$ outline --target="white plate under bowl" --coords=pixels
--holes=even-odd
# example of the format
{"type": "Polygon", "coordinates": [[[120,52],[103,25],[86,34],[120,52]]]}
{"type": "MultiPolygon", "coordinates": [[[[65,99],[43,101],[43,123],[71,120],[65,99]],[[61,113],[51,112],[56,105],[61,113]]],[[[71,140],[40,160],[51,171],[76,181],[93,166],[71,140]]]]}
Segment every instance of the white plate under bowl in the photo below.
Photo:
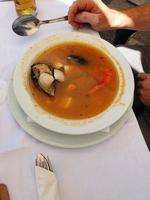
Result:
{"type": "Polygon", "coordinates": [[[9,91],[9,104],[13,115],[20,126],[30,135],[34,138],[40,141],[53,146],[65,148],[81,148],[86,147],[103,142],[104,140],[108,139],[119,131],[119,129],[123,127],[124,124],[127,120],[132,110],[132,102],[130,105],[124,115],[114,124],[108,129],[111,130],[107,133],[108,132],[102,132],[100,131],[92,134],[80,135],[74,135],[60,134],[49,130],[39,125],[34,122],[28,122],[27,120],[27,116],[21,108],[18,103],[14,94],[12,84],[10,84],[9,91]]]}
{"type": "Polygon", "coordinates": [[[38,124],[52,131],[65,134],[76,135],[87,134],[91,133],[96,132],[110,126],[120,119],[121,115],[122,117],[126,111],[131,103],[133,97],[134,89],[134,81],[132,72],[130,67],[128,63],[119,51],[113,46],[109,43],[95,36],[89,34],[77,33],[66,33],[50,36],[35,44],[30,48],[26,52],[16,67],[14,74],[14,80],[13,82],[15,94],[19,104],[25,113],[34,121],[38,124]],[[77,42],[87,44],[97,48],[105,53],[114,63],[119,76],[119,89],[116,97],[112,104],[102,113],[91,118],[80,120],[73,120],[63,119],[55,116],[47,112],[40,107],[35,101],[32,96],[31,92],[29,88],[29,79],[31,67],[35,58],[39,55],[45,50],[56,45],[61,44],[67,42],[77,42]]]}

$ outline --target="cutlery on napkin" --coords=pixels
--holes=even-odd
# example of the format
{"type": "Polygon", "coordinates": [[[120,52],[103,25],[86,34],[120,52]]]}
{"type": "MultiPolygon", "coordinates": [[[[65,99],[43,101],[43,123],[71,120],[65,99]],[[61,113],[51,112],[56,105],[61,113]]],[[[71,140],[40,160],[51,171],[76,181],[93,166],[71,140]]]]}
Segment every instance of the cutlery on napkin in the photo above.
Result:
{"type": "Polygon", "coordinates": [[[57,181],[56,177],[53,171],[52,166],[48,158],[47,156],[47,158],[43,155],[41,153],[37,155],[36,162],[35,170],[37,185],[39,197],[40,200],[49,200],[47,199],[54,200],[59,200],[59,193],[57,181]]]}

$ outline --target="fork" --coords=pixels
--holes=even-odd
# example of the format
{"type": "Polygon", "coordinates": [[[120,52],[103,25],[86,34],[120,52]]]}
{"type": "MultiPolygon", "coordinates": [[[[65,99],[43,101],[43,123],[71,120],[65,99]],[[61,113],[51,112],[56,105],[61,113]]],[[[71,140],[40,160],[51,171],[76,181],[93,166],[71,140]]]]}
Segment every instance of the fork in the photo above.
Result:
{"type": "Polygon", "coordinates": [[[51,163],[48,156],[46,157],[41,153],[39,153],[36,158],[35,160],[36,164],[36,166],[38,166],[45,169],[50,171],[53,172],[52,164],[51,163]]]}

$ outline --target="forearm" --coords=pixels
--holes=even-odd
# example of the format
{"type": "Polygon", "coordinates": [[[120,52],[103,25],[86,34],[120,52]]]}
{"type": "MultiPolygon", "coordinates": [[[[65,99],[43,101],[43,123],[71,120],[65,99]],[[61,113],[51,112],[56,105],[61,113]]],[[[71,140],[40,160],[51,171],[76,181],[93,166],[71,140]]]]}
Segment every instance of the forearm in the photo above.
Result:
{"type": "Polygon", "coordinates": [[[149,3],[142,6],[137,7],[129,9],[118,11],[114,10],[114,13],[116,13],[115,21],[114,23],[114,27],[112,28],[116,29],[118,28],[125,29],[129,29],[145,31],[150,31],[150,3],[149,3]]]}

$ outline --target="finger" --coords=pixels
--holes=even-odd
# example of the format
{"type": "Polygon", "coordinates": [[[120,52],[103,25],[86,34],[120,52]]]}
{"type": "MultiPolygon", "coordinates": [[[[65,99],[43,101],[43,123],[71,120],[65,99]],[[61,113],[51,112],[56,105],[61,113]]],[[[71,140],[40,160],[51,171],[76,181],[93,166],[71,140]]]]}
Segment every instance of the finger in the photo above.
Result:
{"type": "Polygon", "coordinates": [[[95,10],[97,6],[95,5],[97,4],[92,1],[82,0],[76,0],[78,1],[74,1],[72,5],[69,9],[68,14],[68,19],[70,23],[73,21],[74,21],[75,16],[80,12],[84,10],[84,11],[88,11],[90,12],[94,11],[94,8],[95,10]]]}
{"type": "Polygon", "coordinates": [[[141,81],[138,81],[137,83],[137,87],[141,87],[141,81]]]}
{"type": "Polygon", "coordinates": [[[137,85],[139,88],[143,88],[143,81],[139,81],[138,80],[137,85]]]}
{"type": "Polygon", "coordinates": [[[79,23],[73,22],[69,23],[76,29],[78,29],[82,28],[83,25],[79,23]]]}
{"type": "Polygon", "coordinates": [[[138,94],[142,97],[148,96],[147,95],[147,91],[143,90],[144,89],[139,89],[138,94]]]}
{"type": "Polygon", "coordinates": [[[146,79],[142,81],[138,81],[137,86],[142,89],[146,90],[150,90],[150,80],[148,79],[146,79]]]}
{"type": "Polygon", "coordinates": [[[94,27],[98,24],[99,18],[98,20],[98,16],[99,15],[88,12],[80,12],[80,13],[76,15],[75,20],[76,22],[81,23],[88,23],[93,27],[94,27]]]}
{"type": "Polygon", "coordinates": [[[147,78],[147,74],[145,73],[139,73],[138,76],[139,79],[142,80],[146,79],[147,78]]]}
{"type": "Polygon", "coordinates": [[[75,29],[79,29],[83,27],[83,24],[78,23],[74,22],[71,23],[71,24],[75,29]]]}
{"type": "Polygon", "coordinates": [[[143,98],[147,98],[150,99],[150,90],[139,89],[138,92],[139,97],[143,98]]]}
{"type": "Polygon", "coordinates": [[[68,14],[68,18],[69,22],[75,21],[74,20],[74,19],[77,13],[81,11],[81,10],[85,10],[86,11],[90,9],[90,6],[89,8],[86,6],[91,4],[87,4],[86,0],[81,0],[83,1],[74,1],[72,5],[69,9],[68,14]]]}
{"type": "Polygon", "coordinates": [[[147,106],[150,107],[150,98],[142,97],[139,98],[142,103],[147,106]]]}
{"type": "Polygon", "coordinates": [[[76,14],[77,13],[79,8],[78,9],[78,5],[76,1],[74,2],[73,2],[72,6],[70,6],[68,13],[68,19],[69,23],[73,22],[74,20],[74,18],[76,14]]]}
{"type": "MultiPolygon", "coordinates": [[[[69,24],[71,24],[74,28],[78,29],[83,27],[84,26],[80,23],[73,21],[75,20],[71,21],[68,20],[69,24]]],[[[68,15],[68,17],[69,17],[69,16],[68,15]]]]}

